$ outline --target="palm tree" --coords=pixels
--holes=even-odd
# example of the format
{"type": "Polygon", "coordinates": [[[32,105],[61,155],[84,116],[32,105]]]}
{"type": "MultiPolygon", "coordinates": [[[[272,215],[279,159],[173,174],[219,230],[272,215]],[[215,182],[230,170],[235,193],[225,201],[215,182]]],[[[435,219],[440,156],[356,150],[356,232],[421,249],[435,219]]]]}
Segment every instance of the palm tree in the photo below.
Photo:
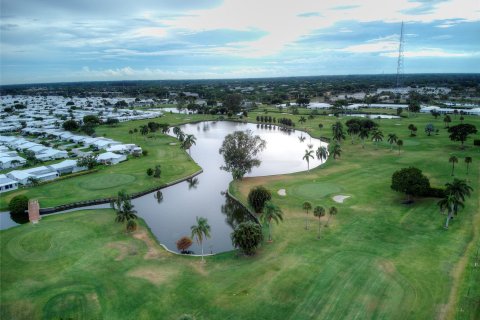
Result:
{"type": "Polygon", "coordinates": [[[306,214],[305,223],[305,229],[308,230],[308,216],[309,210],[313,209],[312,208],[312,204],[310,202],[306,201],[305,201],[302,206],[303,210],[305,210],[306,214]]]}
{"type": "Polygon", "coordinates": [[[145,136],[149,133],[149,129],[147,125],[142,125],[140,131],[141,135],[145,136]]]}
{"type": "Polygon", "coordinates": [[[448,163],[452,163],[452,171],[451,176],[455,175],[454,174],[454,168],[456,163],[458,163],[458,159],[455,155],[451,155],[453,156],[450,156],[448,161],[450,162],[448,163]]]}
{"type": "Polygon", "coordinates": [[[306,118],[303,116],[301,116],[299,120],[300,123],[304,124],[306,122],[306,118]]]}
{"type": "Polygon", "coordinates": [[[383,133],[381,131],[377,130],[375,130],[372,134],[372,142],[373,140],[376,146],[376,149],[378,146],[378,142],[382,141],[383,139],[383,133]]]}
{"type": "Polygon", "coordinates": [[[342,150],[340,145],[339,144],[335,144],[333,147],[331,152],[329,153],[333,154],[334,159],[336,160],[338,156],[339,158],[341,155],[342,150]]]}
{"type": "Polygon", "coordinates": [[[268,225],[269,233],[269,242],[272,242],[271,231],[271,222],[272,220],[276,222],[278,225],[279,221],[283,221],[283,213],[280,208],[272,203],[272,202],[269,201],[265,203],[265,206],[260,218],[263,224],[267,224],[268,225]]]}
{"type": "Polygon", "coordinates": [[[192,134],[187,134],[181,144],[181,148],[189,151],[189,154],[191,154],[190,150],[192,146],[196,144],[196,137],[192,134]]]}
{"type": "Polygon", "coordinates": [[[356,123],[354,123],[349,126],[348,127],[347,132],[351,137],[351,143],[354,144],[354,136],[358,134],[360,130],[360,126],[356,123]]]}
{"type": "Polygon", "coordinates": [[[321,217],[325,215],[325,209],[321,206],[316,206],[314,210],[314,216],[317,217],[318,217],[319,221],[318,235],[317,238],[320,239],[321,223],[320,221],[321,217]]]}
{"type": "Polygon", "coordinates": [[[313,154],[313,150],[305,150],[305,153],[302,159],[306,161],[307,163],[307,169],[309,172],[309,163],[310,159],[313,159],[314,158],[313,154]]]}
{"type": "Polygon", "coordinates": [[[180,127],[177,126],[173,128],[173,132],[178,138],[178,136],[181,131],[180,127]]]}
{"type": "Polygon", "coordinates": [[[322,161],[326,159],[327,159],[328,155],[328,151],[326,147],[325,146],[321,146],[317,148],[316,153],[317,159],[318,159],[322,161]]]}
{"type": "Polygon", "coordinates": [[[393,150],[393,144],[397,142],[398,138],[396,134],[389,134],[388,137],[387,141],[389,142],[391,146],[391,150],[393,150]]]}
{"type": "Polygon", "coordinates": [[[210,238],[210,229],[211,229],[207,219],[202,217],[197,216],[196,219],[197,224],[192,226],[191,227],[191,238],[195,237],[197,242],[201,245],[201,252],[202,262],[204,262],[204,258],[203,241],[204,237],[206,238],[210,238]]]}
{"type": "Polygon", "coordinates": [[[396,143],[398,147],[398,154],[400,154],[401,146],[403,146],[403,140],[400,139],[396,141],[396,143]]]}
{"type": "Polygon", "coordinates": [[[465,156],[465,161],[467,168],[467,177],[469,173],[469,166],[472,162],[472,157],[468,156],[466,158],[465,156]]]}
{"type": "Polygon", "coordinates": [[[446,208],[448,211],[447,220],[445,226],[447,230],[449,221],[453,218],[453,215],[457,215],[459,208],[464,206],[465,197],[470,197],[473,188],[467,184],[465,180],[454,179],[452,183],[446,183],[445,194],[447,195],[442,200],[438,202],[439,207],[443,212],[446,208]]]}
{"type": "Polygon", "coordinates": [[[343,126],[341,122],[336,122],[336,123],[332,125],[332,128],[333,138],[336,142],[340,143],[342,139],[345,139],[345,135],[343,130],[343,126]]]}
{"type": "Polygon", "coordinates": [[[338,213],[338,209],[334,206],[333,206],[329,208],[329,216],[327,222],[325,226],[327,227],[329,223],[331,217],[337,214],[338,213]]]}
{"type": "Polygon", "coordinates": [[[359,137],[361,138],[362,142],[362,148],[366,147],[365,146],[365,138],[366,140],[369,136],[369,133],[368,129],[364,128],[362,128],[359,133],[359,137]]]}

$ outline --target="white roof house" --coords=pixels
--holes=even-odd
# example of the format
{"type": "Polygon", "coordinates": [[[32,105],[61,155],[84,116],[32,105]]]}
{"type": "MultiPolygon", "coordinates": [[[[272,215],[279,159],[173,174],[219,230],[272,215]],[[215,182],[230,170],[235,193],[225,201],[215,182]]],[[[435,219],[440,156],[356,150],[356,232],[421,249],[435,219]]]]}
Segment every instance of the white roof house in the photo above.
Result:
{"type": "Polygon", "coordinates": [[[77,164],[77,160],[65,160],[61,162],[54,164],[48,166],[48,168],[55,170],[60,174],[73,173],[86,170],[88,168],[84,167],[79,167],[77,164]]]}
{"type": "Polygon", "coordinates": [[[35,146],[28,148],[27,149],[35,153],[36,154],[38,154],[48,149],[49,148],[42,145],[35,145],[35,146]]]}
{"type": "Polygon", "coordinates": [[[104,149],[114,145],[122,144],[121,143],[113,140],[100,138],[95,141],[91,144],[99,149],[104,149]]]}
{"type": "Polygon", "coordinates": [[[321,103],[313,102],[308,105],[308,108],[315,109],[327,109],[332,107],[332,105],[328,103],[321,103]]]}
{"type": "Polygon", "coordinates": [[[126,155],[122,155],[111,152],[106,152],[97,156],[97,162],[105,164],[117,164],[120,162],[127,160],[127,159],[126,155]]]}
{"type": "Polygon", "coordinates": [[[117,144],[119,145],[114,145],[107,148],[106,149],[107,152],[114,152],[123,154],[140,153],[142,152],[142,149],[136,145],[134,144],[117,144]]]}
{"type": "Polygon", "coordinates": [[[68,152],[63,150],[51,149],[52,148],[45,150],[44,151],[40,153],[35,155],[35,156],[38,160],[45,161],[51,160],[64,158],[68,158],[68,152]]]}
{"type": "Polygon", "coordinates": [[[18,183],[17,181],[7,177],[5,174],[0,174],[0,193],[11,191],[17,189],[18,189],[18,183]]]}
{"type": "Polygon", "coordinates": [[[24,165],[26,162],[27,161],[23,158],[19,156],[0,156],[0,169],[6,169],[18,167],[24,165]]]}
{"type": "Polygon", "coordinates": [[[55,179],[59,176],[58,172],[50,168],[43,166],[38,167],[22,170],[15,170],[7,173],[7,177],[15,180],[19,183],[25,185],[29,183],[29,178],[35,178],[41,181],[46,181],[55,179]]]}

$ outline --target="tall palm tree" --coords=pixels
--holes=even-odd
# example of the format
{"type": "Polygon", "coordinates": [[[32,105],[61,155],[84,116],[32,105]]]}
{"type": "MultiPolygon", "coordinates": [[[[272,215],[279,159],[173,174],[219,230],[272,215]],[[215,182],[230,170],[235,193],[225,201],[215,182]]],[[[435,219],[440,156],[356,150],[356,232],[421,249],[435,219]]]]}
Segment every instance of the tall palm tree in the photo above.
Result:
{"type": "Polygon", "coordinates": [[[453,156],[450,156],[448,161],[450,162],[448,163],[452,163],[452,171],[451,176],[455,175],[454,174],[454,168],[456,163],[458,163],[458,159],[455,155],[451,155],[453,156]]]}
{"type": "Polygon", "coordinates": [[[446,195],[443,199],[438,202],[438,204],[441,210],[448,210],[447,220],[445,226],[446,229],[448,229],[448,223],[453,217],[453,215],[457,215],[458,211],[460,207],[464,207],[464,202],[466,197],[470,197],[473,188],[467,184],[465,180],[454,179],[452,183],[446,183],[445,194],[446,195]]]}
{"type": "Polygon", "coordinates": [[[302,206],[303,210],[305,210],[306,214],[305,223],[305,229],[308,230],[308,214],[309,212],[312,208],[312,204],[310,202],[306,201],[305,201],[302,206]]]}
{"type": "Polygon", "coordinates": [[[325,209],[321,206],[316,206],[314,210],[314,216],[317,217],[318,217],[319,221],[318,235],[317,238],[320,239],[321,223],[321,217],[325,215],[325,209]]]}
{"type": "Polygon", "coordinates": [[[398,154],[400,154],[401,147],[403,146],[403,140],[400,139],[396,141],[397,147],[398,145],[398,154]]]}
{"type": "Polygon", "coordinates": [[[382,141],[383,139],[383,133],[381,131],[377,130],[375,130],[372,134],[372,141],[374,141],[377,149],[378,147],[378,142],[382,141]]]}
{"type": "Polygon", "coordinates": [[[366,140],[369,136],[369,132],[368,129],[364,128],[361,128],[360,132],[359,133],[359,137],[362,141],[362,148],[366,147],[365,146],[365,138],[366,140]]]}
{"type": "Polygon", "coordinates": [[[317,159],[318,159],[322,161],[326,159],[327,159],[328,155],[328,151],[326,147],[325,146],[321,146],[317,148],[316,153],[317,159]]]}
{"type": "Polygon", "coordinates": [[[300,123],[304,124],[306,122],[306,118],[303,116],[301,116],[299,120],[300,123]]]}
{"type": "Polygon", "coordinates": [[[344,138],[345,140],[345,135],[343,130],[343,126],[341,122],[336,122],[336,123],[332,125],[332,130],[333,138],[336,142],[340,143],[344,138]]]}
{"type": "Polygon", "coordinates": [[[197,216],[196,219],[197,224],[191,226],[191,237],[196,239],[197,243],[201,244],[201,252],[202,262],[204,262],[204,257],[203,242],[204,238],[210,238],[210,229],[211,229],[207,219],[202,217],[197,216]]]}
{"type": "Polygon", "coordinates": [[[342,150],[340,145],[339,144],[335,144],[332,149],[330,153],[331,153],[336,161],[337,157],[340,157],[341,155],[342,150]]]}
{"type": "Polygon", "coordinates": [[[338,213],[338,209],[334,206],[333,206],[329,208],[329,216],[327,221],[326,226],[328,226],[330,219],[330,218],[338,213]]]}
{"type": "Polygon", "coordinates": [[[355,123],[354,123],[349,126],[348,127],[347,132],[351,137],[351,143],[354,144],[354,136],[359,134],[360,128],[359,124],[355,123]]]}
{"type": "Polygon", "coordinates": [[[178,138],[178,136],[181,131],[180,127],[176,126],[173,128],[173,132],[178,138]]]}
{"type": "Polygon", "coordinates": [[[263,212],[261,213],[260,220],[261,220],[263,224],[267,224],[269,231],[269,242],[272,242],[271,231],[271,224],[272,220],[276,222],[277,224],[281,221],[283,221],[283,213],[280,208],[272,203],[273,202],[267,201],[265,205],[263,212]]]}
{"type": "Polygon", "coordinates": [[[472,162],[472,157],[468,156],[465,157],[465,161],[467,168],[467,177],[469,173],[469,166],[472,162]]]}
{"type": "Polygon", "coordinates": [[[398,138],[396,134],[389,134],[387,140],[390,144],[391,146],[391,150],[393,150],[393,144],[397,142],[398,138]]]}
{"type": "Polygon", "coordinates": [[[190,150],[192,146],[196,144],[196,137],[192,134],[187,134],[181,144],[181,148],[189,151],[189,154],[191,154],[190,150]]]}
{"type": "Polygon", "coordinates": [[[306,161],[307,163],[307,169],[309,172],[309,163],[310,159],[314,159],[313,152],[313,150],[305,150],[305,153],[302,159],[306,161]]]}

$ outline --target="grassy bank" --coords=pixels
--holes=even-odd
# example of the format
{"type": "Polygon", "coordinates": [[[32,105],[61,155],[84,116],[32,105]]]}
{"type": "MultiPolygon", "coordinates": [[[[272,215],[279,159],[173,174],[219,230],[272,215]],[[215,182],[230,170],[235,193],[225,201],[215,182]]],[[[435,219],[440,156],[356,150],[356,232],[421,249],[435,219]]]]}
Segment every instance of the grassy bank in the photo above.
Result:
{"type": "Polygon", "coordinates": [[[39,200],[41,207],[49,207],[74,202],[115,196],[119,190],[125,190],[129,193],[138,192],[156,187],[192,174],[201,168],[190,158],[186,152],[179,147],[178,140],[160,133],[152,134],[146,137],[141,136],[140,133],[130,134],[128,130],[132,130],[151,121],[162,123],[177,124],[204,119],[208,119],[212,117],[200,115],[188,115],[168,114],[159,119],[125,122],[120,124],[116,127],[100,126],[96,130],[98,136],[105,136],[124,143],[134,143],[148,151],[147,157],[131,158],[125,162],[111,166],[98,166],[98,172],[75,178],[54,182],[41,186],[25,188],[2,194],[0,198],[0,209],[5,211],[11,198],[19,194],[24,194],[31,198],[35,198],[39,200]],[[162,174],[160,179],[153,178],[146,175],[147,168],[153,168],[156,164],[161,164],[162,174]],[[177,143],[175,146],[170,143],[177,143]]]}
{"type": "MultiPolygon", "coordinates": [[[[37,225],[24,225],[0,232],[1,272],[1,318],[31,319],[50,318],[101,319],[176,319],[183,313],[193,314],[199,319],[451,319],[475,319],[478,315],[478,299],[480,295],[479,270],[472,267],[478,242],[479,215],[479,169],[478,150],[471,146],[461,151],[458,144],[450,141],[441,121],[422,115],[410,119],[380,120],[380,128],[384,134],[395,133],[406,142],[400,153],[383,141],[377,148],[369,141],[363,149],[357,140],[353,146],[349,139],[342,144],[343,152],[340,160],[329,159],[325,165],[307,172],[281,176],[250,178],[231,184],[231,192],[243,200],[252,186],[261,184],[272,190],[274,202],[281,206],[285,214],[285,221],[273,229],[273,243],[263,245],[256,256],[251,258],[238,257],[232,252],[208,258],[204,266],[196,258],[171,255],[161,249],[143,224],[133,235],[125,234],[121,225],[113,222],[115,214],[110,210],[85,211],[46,217],[37,225]],[[447,231],[442,228],[444,221],[433,198],[418,199],[411,205],[401,204],[405,196],[390,189],[390,179],[394,171],[410,165],[418,167],[427,175],[434,186],[441,186],[452,179],[448,157],[454,153],[461,159],[455,170],[455,177],[466,178],[465,156],[473,156],[469,177],[475,192],[447,231]],[[304,230],[305,213],[300,207],[305,200],[327,207],[334,205],[339,209],[338,215],[330,220],[329,228],[324,226],[328,217],[322,218],[321,240],[316,240],[318,220],[309,215],[310,229],[304,230]],[[422,130],[430,121],[440,130],[439,135],[428,137],[422,130]],[[407,126],[413,122],[419,129],[416,137],[409,137],[407,126]],[[349,195],[343,204],[332,200],[333,195],[349,195]],[[286,189],[286,197],[276,194],[279,189],[286,189]]],[[[301,126],[316,136],[330,136],[330,125],[338,119],[331,117],[317,117],[301,126]],[[325,125],[323,129],[318,128],[319,122],[325,125]]],[[[467,116],[465,122],[473,123],[480,129],[480,119],[467,116]]],[[[255,119],[257,114],[251,112],[250,119],[255,119]]],[[[298,116],[287,116],[296,119],[298,129],[298,116]]]]}

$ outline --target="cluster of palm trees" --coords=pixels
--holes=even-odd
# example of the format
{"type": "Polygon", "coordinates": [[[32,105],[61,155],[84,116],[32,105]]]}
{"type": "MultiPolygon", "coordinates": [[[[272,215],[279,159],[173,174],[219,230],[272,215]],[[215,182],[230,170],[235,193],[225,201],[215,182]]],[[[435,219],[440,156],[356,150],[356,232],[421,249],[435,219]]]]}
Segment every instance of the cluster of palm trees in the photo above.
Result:
{"type": "Polygon", "coordinates": [[[116,217],[115,222],[126,223],[126,231],[133,231],[136,229],[137,225],[135,220],[137,219],[136,210],[134,210],[134,207],[131,202],[130,197],[125,191],[119,191],[116,199],[110,203],[112,209],[116,210],[116,217]]]}
{"type": "Polygon", "coordinates": [[[398,153],[400,154],[401,147],[403,146],[403,140],[399,139],[396,134],[388,134],[388,136],[387,140],[389,143],[391,147],[391,150],[393,150],[393,145],[396,144],[398,148],[398,153]]]}
{"type": "MultiPolygon", "coordinates": [[[[313,209],[313,213],[315,217],[318,217],[319,221],[317,238],[320,239],[321,227],[321,217],[325,216],[326,212],[325,208],[322,206],[316,206],[314,209],[312,205],[309,201],[305,201],[302,206],[303,210],[306,212],[305,225],[305,230],[308,230],[308,217],[309,211],[313,209]]],[[[328,210],[329,217],[324,227],[328,227],[329,222],[331,217],[337,214],[338,210],[335,206],[331,206],[328,210]]]]}
{"type": "MultiPolygon", "coordinates": [[[[451,176],[455,176],[454,175],[455,164],[458,163],[459,160],[457,156],[453,155],[451,155],[448,160],[452,165],[452,169],[451,176]]],[[[468,156],[466,156],[464,160],[465,163],[467,167],[467,177],[469,173],[469,166],[472,162],[472,157],[468,156]]]]}
{"type": "Polygon", "coordinates": [[[453,182],[446,184],[445,197],[438,202],[441,212],[447,211],[447,216],[444,228],[448,229],[449,225],[449,221],[458,213],[459,209],[464,207],[465,198],[471,196],[472,187],[467,184],[465,180],[454,179],[453,182]]]}
{"type": "Polygon", "coordinates": [[[188,150],[190,155],[190,150],[192,146],[196,144],[196,137],[192,134],[186,134],[180,129],[181,128],[177,126],[173,128],[173,132],[181,143],[180,147],[185,150],[188,150]]]}

